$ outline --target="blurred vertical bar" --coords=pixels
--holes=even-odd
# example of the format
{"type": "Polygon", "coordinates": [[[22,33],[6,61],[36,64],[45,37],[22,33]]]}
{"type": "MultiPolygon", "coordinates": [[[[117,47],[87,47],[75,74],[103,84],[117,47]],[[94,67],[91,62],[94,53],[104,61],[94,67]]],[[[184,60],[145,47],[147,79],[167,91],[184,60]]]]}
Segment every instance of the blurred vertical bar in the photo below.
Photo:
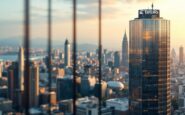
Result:
{"type": "MultiPolygon", "coordinates": [[[[51,88],[52,86],[51,70],[51,65],[52,67],[51,62],[51,43],[52,45],[51,41],[52,43],[51,39],[51,35],[52,37],[51,32],[52,31],[51,28],[52,21],[51,16],[51,6],[52,8],[51,0],[48,0],[48,71],[49,85],[49,95],[51,91],[53,89],[51,88]]],[[[49,96],[49,114],[51,114],[51,110],[50,112],[51,106],[51,102],[50,104],[51,100],[51,95],[50,95],[49,96]]]]}
{"type": "Polygon", "coordinates": [[[99,115],[101,115],[101,104],[102,98],[101,87],[102,73],[102,65],[101,61],[102,57],[102,35],[101,26],[101,22],[102,16],[101,18],[102,14],[102,8],[101,10],[102,5],[102,1],[100,0],[99,1],[99,5],[98,3],[99,7],[98,10],[99,8],[99,115]]]}
{"type": "Polygon", "coordinates": [[[30,75],[29,66],[30,68],[29,58],[30,54],[29,56],[30,39],[30,14],[29,9],[30,11],[30,2],[29,0],[25,0],[24,4],[25,10],[24,19],[25,17],[24,22],[24,40],[25,56],[25,68],[24,83],[24,98],[25,110],[25,114],[28,115],[29,115],[29,82],[30,84],[29,79],[30,75]]]}
{"type": "Polygon", "coordinates": [[[76,53],[77,55],[76,51],[77,53],[76,46],[76,0],[73,0],[73,115],[76,115],[76,61],[77,58],[76,55],[77,57],[76,53]]]}

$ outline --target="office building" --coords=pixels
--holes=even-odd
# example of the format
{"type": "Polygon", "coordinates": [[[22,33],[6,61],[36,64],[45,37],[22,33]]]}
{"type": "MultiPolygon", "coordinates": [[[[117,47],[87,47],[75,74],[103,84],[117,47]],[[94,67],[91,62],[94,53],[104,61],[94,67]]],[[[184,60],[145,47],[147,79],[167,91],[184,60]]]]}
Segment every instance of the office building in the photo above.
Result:
{"type": "Polygon", "coordinates": [[[2,74],[3,70],[2,63],[0,63],[0,78],[2,78],[2,74]]]}
{"type": "Polygon", "coordinates": [[[59,54],[59,59],[62,60],[63,60],[64,56],[64,54],[65,53],[61,52],[59,54]]]}
{"type": "MultiPolygon", "coordinates": [[[[14,80],[16,77],[15,77],[13,68],[10,68],[9,66],[8,73],[8,95],[9,99],[13,100],[14,96],[15,89],[14,80]]],[[[17,76],[18,76],[18,75],[17,74],[17,76]]]]}
{"type": "Polygon", "coordinates": [[[18,83],[19,83],[18,64],[19,63],[15,62],[8,68],[8,95],[9,99],[13,101],[13,108],[19,110],[20,110],[20,109],[22,105],[21,100],[22,99],[18,97],[21,95],[20,89],[18,88],[20,88],[18,83]]]}
{"type": "Polygon", "coordinates": [[[33,64],[32,66],[31,64],[30,71],[30,76],[29,83],[30,81],[29,85],[30,84],[29,88],[31,89],[29,89],[30,101],[29,99],[30,103],[29,101],[30,107],[35,107],[39,106],[39,66],[35,64],[33,64]]]}
{"type": "Polygon", "coordinates": [[[115,115],[129,115],[128,112],[128,98],[112,98],[114,99],[110,99],[106,100],[106,106],[109,107],[114,107],[115,109],[115,115]]]}
{"type": "Polygon", "coordinates": [[[6,86],[0,86],[0,97],[7,98],[8,98],[8,87],[6,86]]]}
{"type": "Polygon", "coordinates": [[[125,32],[122,43],[122,65],[127,68],[128,68],[128,64],[129,66],[128,61],[128,42],[127,38],[126,31],[125,32]]]}
{"type": "MultiPolygon", "coordinates": [[[[4,113],[4,114],[10,112],[10,113],[13,112],[12,105],[12,101],[8,99],[6,99],[0,98],[0,111],[3,111],[4,113]]],[[[0,113],[2,115],[4,115],[2,114],[0,113]]]]}
{"type": "Polygon", "coordinates": [[[59,101],[73,98],[73,77],[71,76],[66,76],[63,78],[57,78],[57,101],[59,101]]]}
{"type": "Polygon", "coordinates": [[[92,52],[87,52],[87,58],[91,58],[93,54],[92,52]]]}
{"type": "Polygon", "coordinates": [[[57,92],[53,91],[49,93],[50,97],[50,104],[52,105],[56,105],[57,101],[56,97],[56,93],[57,92]]]}
{"type": "Polygon", "coordinates": [[[49,97],[50,99],[49,95],[50,96],[49,92],[43,92],[41,93],[40,91],[39,98],[39,105],[44,105],[49,103],[49,97]]]}
{"type": "MultiPolygon", "coordinates": [[[[77,108],[76,113],[78,115],[98,115],[99,112],[98,109],[99,111],[98,106],[98,98],[94,97],[83,97],[85,98],[81,98],[77,99],[76,104],[77,104],[77,108]]],[[[114,115],[114,108],[110,107],[103,107],[102,105],[101,110],[101,115],[114,115]]]]}
{"type": "Polygon", "coordinates": [[[19,74],[18,72],[19,76],[18,74],[19,78],[19,87],[20,91],[24,91],[24,49],[21,47],[20,46],[19,53],[18,59],[19,57],[18,61],[19,65],[19,74]]]}
{"type": "Polygon", "coordinates": [[[139,10],[138,14],[138,18],[131,20],[129,25],[130,29],[129,52],[129,110],[129,115],[171,115],[171,98],[170,75],[170,21],[160,17],[160,10],[154,9],[152,4],[152,9],[147,9],[139,10]]]}
{"type": "Polygon", "coordinates": [[[182,45],[179,49],[179,64],[183,64],[184,62],[184,49],[182,45]]]}
{"type": "Polygon", "coordinates": [[[65,113],[73,113],[73,100],[71,99],[67,100],[59,101],[58,103],[59,107],[59,111],[60,110],[65,113]]]}
{"type": "Polygon", "coordinates": [[[65,48],[64,60],[65,66],[70,67],[70,54],[71,56],[70,51],[70,44],[68,40],[66,38],[65,45],[64,50],[65,48]]]}
{"type": "Polygon", "coordinates": [[[174,67],[177,61],[176,60],[176,53],[174,47],[171,52],[171,61],[172,67],[174,67]]]}
{"type": "Polygon", "coordinates": [[[58,68],[54,71],[53,75],[54,75],[58,78],[59,77],[63,78],[65,75],[65,70],[62,68],[58,68]]]}
{"type": "Polygon", "coordinates": [[[93,94],[93,90],[95,86],[96,82],[96,77],[94,76],[88,75],[84,75],[81,79],[81,83],[80,92],[82,96],[89,96],[93,94]]]}
{"type": "MultiPolygon", "coordinates": [[[[106,97],[107,87],[107,82],[103,81],[101,81],[101,94],[102,98],[106,97]]],[[[100,93],[99,94],[99,89],[100,85],[99,82],[97,82],[94,89],[94,95],[97,97],[101,96],[99,95],[100,93]]]]}
{"type": "Polygon", "coordinates": [[[120,66],[120,54],[117,50],[114,54],[114,67],[119,68],[120,66]]]}

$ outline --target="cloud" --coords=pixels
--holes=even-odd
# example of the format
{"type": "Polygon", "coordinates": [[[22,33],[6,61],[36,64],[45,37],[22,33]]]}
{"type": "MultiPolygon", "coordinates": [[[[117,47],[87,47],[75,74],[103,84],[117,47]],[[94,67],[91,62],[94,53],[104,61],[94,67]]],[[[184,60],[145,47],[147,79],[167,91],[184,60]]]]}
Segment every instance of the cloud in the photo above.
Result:
{"type": "MultiPolygon", "coordinates": [[[[131,5],[134,3],[153,2],[157,0],[102,0],[102,11],[103,19],[115,18],[120,15],[119,14],[123,15],[128,15],[119,7],[116,6],[119,5],[131,5]]],[[[77,0],[77,16],[80,22],[81,21],[86,20],[90,20],[98,18],[98,0],[77,0]]],[[[55,20],[64,21],[68,21],[72,19],[72,0],[54,0],[53,3],[53,7],[52,12],[53,10],[53,15],[52,15],[55,20]],[[60,9],[59,7],[55,7],[56,4],[60,4],[58,3],[64,4],[68,4],[66,5],[70,7],[68,8],[60,9]]],[[[47,9],[45,8],[36,7],[32,7],[32,8],[34,11],[32,15],[37,19],[40,17],[41,18],[45,18],[48,16],[43,13],[47,13],[47,9]]]]}
{"type": "MultiPolygon", "coordinates": [[[[77,0],[77,4],[80,5],[91,5],[98,4],[98,1],[100,0],[77,0]]],[[[109,4],[114,4],[114,3],[122,1],[123,0],[102,0],[102,4],[106,5],[109,4]]],[[[68,0],[64,0],[64,2],[72,3],[72,1],[68,0]]]]}
{"type": "MultiPolygon", "coordinates": [[[[31,15],[32,21],[40,23],[41,22],[44,20],[46,21],[48,18],[48,10],[47,8],[32,6],[31,9],[31,15]]],[[[70,18],[72,14],[70,11],[66,10],[62,10],[58,8],[53,7],[52,10],[52,19],[55,21],[66,21],[70,20],[70,18]]]]}
{"type": "MultiPolygon", "coordinates": [[[[85,20],[91,20],[97,18],[98,18],[98,0],[78,0],[77,3],[77,15],[78,19],[82,21],[85,20]]],[[[103,19],[106,19],[111,17],[115,17],[116,15],[117,14],[121,12],[122,11],[118,8],[117,8],[116,4],[122,4],[121,0],[102,0],[102,11],[103,19]]],[[[71,1],[69,2],[69,0],[64,0],[66,3],[71,3],[71,1]]]]}
{"type": "Polygon", "coordinates": [[[155,2],[157,0],[124,0],[124,2],[129,3],[134,3],[132,2],[141,3],[148,2],[146,3],[151,2],[155,2]]]}

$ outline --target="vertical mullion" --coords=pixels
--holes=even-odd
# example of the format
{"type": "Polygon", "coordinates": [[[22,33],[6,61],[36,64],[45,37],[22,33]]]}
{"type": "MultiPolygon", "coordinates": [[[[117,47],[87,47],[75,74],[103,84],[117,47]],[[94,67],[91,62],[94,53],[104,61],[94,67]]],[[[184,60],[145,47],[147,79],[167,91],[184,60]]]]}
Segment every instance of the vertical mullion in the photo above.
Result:
{"type": "Polygon", "coordinates": [[[98,9],[99,15],[98,19],[99,23],[98,27],[99,25],[98,30],[99,28],[99,41],[98,39],[99,43],[99,56],[98,54],[99,60],[99,115],[101,115],[101,103],[102,99],[101,88],[102,72],[102,65],[101,61],[102,55],[102,40],[101,25],[101,21],[102,17],[100,16],[102,16],[101,12],[102,14],[101,4],[102,6],[102,2],[103,1],[99,0],[98,9]]]}
{"type": "Polygon", "coordinates": [[[77,57],[76,52],[76,0],[73,0],[73,115],[76,115],[76,57],[77,59],[76,55],[77,57]]]}
{"type": "Polygon", "coordinates": [[[50,112],[51,106],[51,102],[50,104],[51,100],[51,93],[50,95],[51,91],[52,80],[51,75],[51,30],[52,32],[51,27],[52,22],[51,15],[51,6],[52,8],[51,0],[48,0],[48,71],[49,85],[49,114],[51,114],[51,110],[50,112]]]}
{"type": "Polygon", "coordinates": [[[30,39],[30,10],[29,12],[30,8],[30,2],[29,0],[25,0],[24,5],[25,9],[24,16],[25,16],[24,19],[24,40],[25,56],[25,66],[24,81],[24,96],[25,114],[28,115],[29,115],[29,97],[30,99],[29,94],[29,85],[30,87],[29,83],[30,71],[29,66],[30,68],[29,58],[30,54],[29,56],[30,39]]]}

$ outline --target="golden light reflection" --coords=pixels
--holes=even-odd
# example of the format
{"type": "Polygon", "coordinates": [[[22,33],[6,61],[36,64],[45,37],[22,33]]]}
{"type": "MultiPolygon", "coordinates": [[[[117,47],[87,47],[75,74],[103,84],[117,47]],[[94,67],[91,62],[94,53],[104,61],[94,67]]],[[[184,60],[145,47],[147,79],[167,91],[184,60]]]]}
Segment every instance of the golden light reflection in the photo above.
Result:
{"type": "Polygon", "coordinates": [[[150,31],[147,31],[143,32],[143,37],[145,40],[149,40],[151,37],[151,32],[150,31]]]}

